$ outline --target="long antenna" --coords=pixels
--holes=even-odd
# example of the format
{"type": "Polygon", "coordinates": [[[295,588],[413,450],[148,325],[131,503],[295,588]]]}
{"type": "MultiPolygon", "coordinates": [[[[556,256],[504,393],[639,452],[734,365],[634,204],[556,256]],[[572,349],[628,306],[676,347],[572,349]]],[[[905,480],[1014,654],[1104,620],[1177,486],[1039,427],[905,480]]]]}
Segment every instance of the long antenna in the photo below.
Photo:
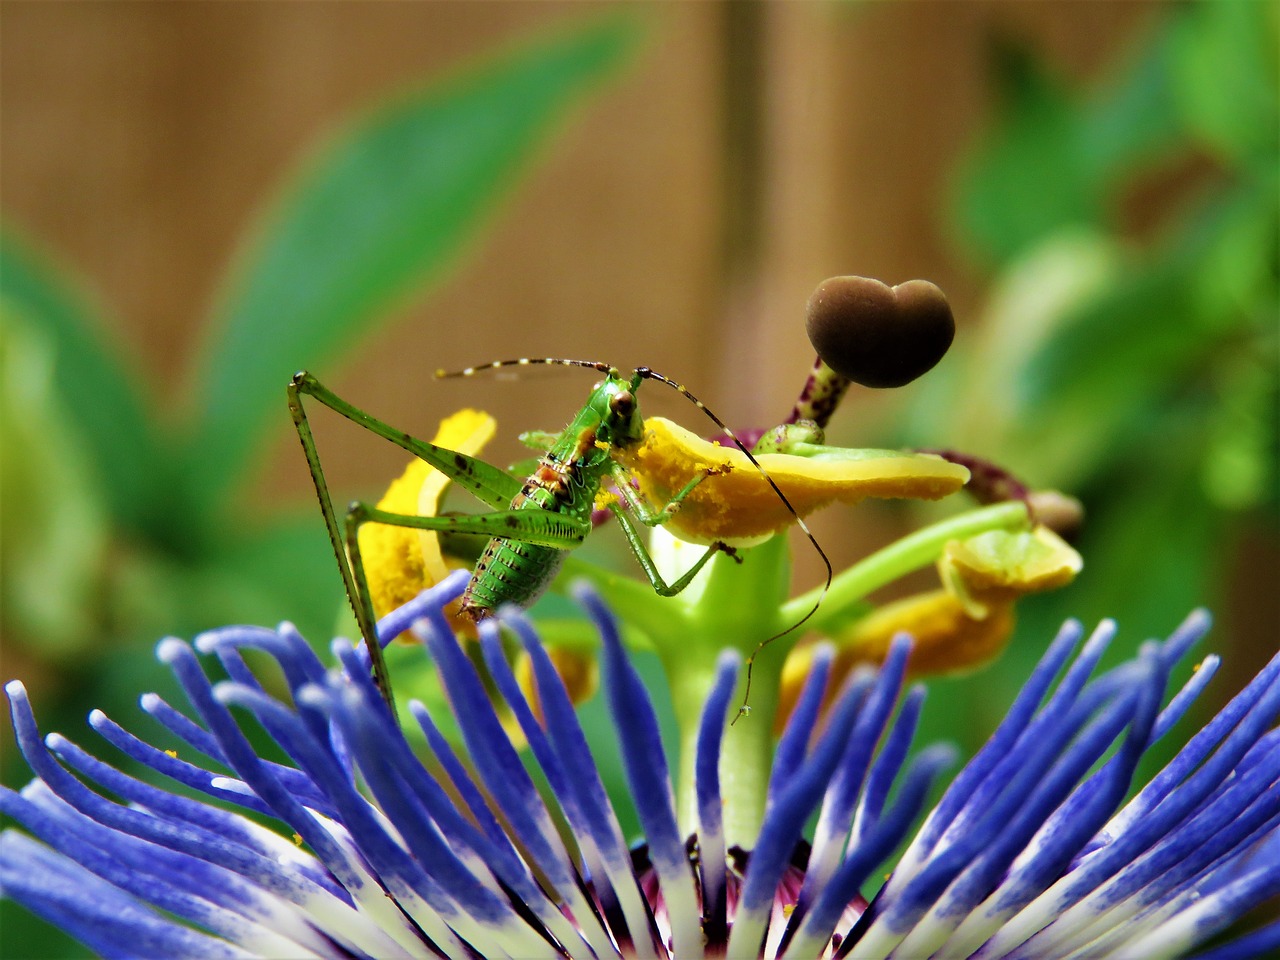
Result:
{"type": "Polygon", "coordinates": [[[469,377],[485,371],[513,366],[554,365],[583,367],[607,373],[614,368],[610,365],[600,362],[558,358],[529,358],[525,357],[498,361],[454,371],[436,370],[435,375],[436,379],[465,377],[469,377]]]}
{"type": "Polygon", "coordinates": [[[777,484],[747,447],[728,425],[684,386],[646,367],[639,367],[635,371],[641,378],[661,382],[674,389],[701,410],[735,445],[750,461],[795,519],[798,526],[808,539],[824,563],[826,576],[822,591],[814,605],[803,617],[784,630],[760,642],[746,661],[747,671],[743,700],[731,725],[749,712],[749,699],[754,661],[756,657],[765,646],[790,633],[808,621],[819,608],[833,581],[833,568],[828,556],[806,523],[777,484]]]}

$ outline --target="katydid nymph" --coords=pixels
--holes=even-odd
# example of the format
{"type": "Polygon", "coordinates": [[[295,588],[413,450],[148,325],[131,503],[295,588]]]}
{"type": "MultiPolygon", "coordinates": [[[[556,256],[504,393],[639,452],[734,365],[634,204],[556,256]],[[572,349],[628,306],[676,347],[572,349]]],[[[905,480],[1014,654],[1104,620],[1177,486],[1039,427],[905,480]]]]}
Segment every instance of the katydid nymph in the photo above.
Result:
{"type": "MultiPolygon", "coordinates": [[[[807,538],[825,565],[825,584],[812,608],[788,627],[759,643],[749,657],[741,716],[746,715],[754,658],[766,645],[800,627],[817,611],[834,579],[831,561],[791,501],[746,444],[684,386],[643,366],[626,375],[607,364],[583,360],[523,358],[496,362],[451,373],[437,371],[436,377],[464,377],[507,366],[554,365],[589,368],[605,375],[570,424],[559,435],[533,434],[543,452],[534,470],[525,479],[463,452],[413,438],[338,397],[307,372],[297,374],[288,387],[289,407],[307,460],[328,533],[360,631],[368,649],[374,681],[394,712],[394,704],[360,549],[359,529],[367,523],[489,538],[462,597],[462,614],[479,621],[505,603],[528,606],[550,585],[568,553],[581,545],[592,528],[592,512],[607,481],[617,497],[606,502],[655,592],[670,597],[682,592],[718,552],[737,557],[730,540],[755,544],[794,523],[807,538]],[[418,457],[489,507],[491,512],[472,515],[428,516],[390,511],[359,502],[351,504],[340,527],[301,400],[305,395],[418,457]],[[644,544],[637,523],[652,527],[668,523],[700,484],[714,474],[751,469],[767,483],[766,499],[785,514],[762,538],[718,534],[700,539],[708,548],[687,571],[667,583],[644,544]],[[678,478],[659,507],[632,484],[633,476],[643,485],[647,474],[628,470],[628,454],[639,449],[646,434],[635,396],[646,379],[666,384],[701,410],[748,461],[731,467],[726,460],[678,478]]],[[[799,400],[785,424],[761,437],[757,451],[798,451],[802,457],[858,458],[861,452],[823,446],[822,429],[850,382],[875,387],[901,386],[929,370],[948,350],[955,326],[944,294],[929,282],[913,281],[893,287],[861,277],[837,277],[820,284],[808,304],[808,333],[820,355],[799,400]]],[[[752,513],[740,498],[729,505],[738,516],[752,513]]],[[[936,487],[925,498],[945,495],[948,490],[936,487]]],[[[952,487],[965,480],[952,475],[952,487]]]]}
{"type": "MultiPolygon", "coordinates": [[[[550,585],[568,552],[581,545],[592,528],[591,515],[602,487],[608,480],[621,501],[607,504],[655,592],[670,597],[684,590],[717,552],[734,556],[734,549],[721,541],[713,542],[688,570],[669,583],[663,578],[645,546],[637,522],[648,527],[664,524],[711,471],[696,473],[663,506],[650,505],[633,487],[629,472],[614,457],[643,440],[644,426],[635,395],[646,379],[667,384],[703,411],[747,457],[813,544],[825,564],[828,585],[832,576],[831,563],[810,530],[751,452],[720,419],[683,386],[643,366],[626,375],[607,364],[581,360],[524,358],[496,362],[451,373],[437,371],[437,377],[470,376],[483,369],[540,364],[585,367],[606,375],[594,387],[586,403],[560,435],[539,435],[546,447],[533,472],[523,479],[473,456],[411,437],[346,402],[305,371],[296,375],[288,386],[289,407],[305,454],[330,539],[358,625],[369,652],[374,682],[394,710],[390,680],[377,636],[375,616],[360,551],[358,531],[365,522],[490,538],[463,593],[460,612],[474,620],[484,619],[505,603],[529,606],[550,585]],[[491,512],[470,515],[420,516],[386,511],[362,502],[351,503],[341,526],[331,499],[301,397],[307,396],[425,461],[490,508],[491,512]]],[[[789,633],[808,619],[812,612],[783,631],[789,633]]]]}

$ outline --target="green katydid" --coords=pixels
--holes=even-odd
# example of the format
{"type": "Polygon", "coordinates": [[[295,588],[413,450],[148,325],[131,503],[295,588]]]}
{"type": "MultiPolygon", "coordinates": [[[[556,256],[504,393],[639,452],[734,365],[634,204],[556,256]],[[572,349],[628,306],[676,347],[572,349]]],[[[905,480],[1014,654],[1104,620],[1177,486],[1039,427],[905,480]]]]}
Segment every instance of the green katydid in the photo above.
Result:
{"type": "Polygon", "coordinates": [[[528,606],[551,584],[567,552],[581,545],[592,528],[591,515],[602,485],[609,479],[622,503],[607,504],[652,586],[659,595],[672,596],[684,590],[717,552],[735,553],[726,543],[715,541],[685,573],[669,583],[660,574],[635,522],[654,527],[673,517],[683,501],[713,470],[697,472],[662,507],[655,507],[637,492],[626,469],[614,457],[642,440],[645,428],[634,396],[644,380],[668,384],[702,410],[750,460],[823,558],[829,584],[832,565],[804,522],[752,454],[723,422],[682,385],[641,366],[628,376],[606,364],[588,361],[520,358],[436,376],[470,376],[482,369],[543,364],[587,367],[605,374],[570,424],[559,435],[531,434],[548,446],[533,472],[523,479],[475,457],[411,437],[346,402],[305,371],[296,375],[288,386],[289,407],[305,454],[330,538],[359,628],[368,648],[375,682],[389,703],[393,704],[389,678],[376,633],[374,612],[360,551],[359,528],[369,522],[449,533],[490,537],[463,595],[461,613],[475,620],[484,619],[505,602],[528,606]],[[394,513],[360,502],[351,504],[340,527],[302,401],[305,395],[422,459],[493,510],[485,514],[433,517],[394,513]]]}
{"type": "MultiPolygon", "coordinates": [[[[307,372],[297,374],[288,387],[289,407],[307,460],[328,533],[358,625],[368,649],[375,683],[394,710],[390,681],[377,637],[375,616],[360,551],[359,530],[365,522],[490,538],[462,597],[462,613],[479,621],[505,603],[530,604],[550,585],[567,554],[586,540],[599,491],[608,479],[625,507],[614,500],[607,503],[655,592],[671,597],[685,589],[717,552],[735,553],[724,540],[713,540],[691,568],[670,583],[661,576],[635,525],[658,526],[670,521],[699,484],[726,467],[712,466],[681,479],[661,507],[656,507],[632,485],[632,475],[621,461],[639,446],[646,431],[634,396],[645,379],[667,384],[699,408],[745,456],[790,519],[806,535],[825,565],[826,584],[811,610],[780,633],[761,642],[754,652],[805,623],[817,610],[833,577],[831,562],[799,513],[756,457],[726,424],[683,386],[643,366],[626,375],[606,364],[581,360],[521,358],[436,375],[470,376],[484,369],[541,364],[585,367],[605,374],[573,421],[558,435],[528,433],[546,449],[533,472],[523,479],[473,456],[413,438],[338,397],[307,372]],[[491,508],[492,512],[466,516],[422,516],[388,511],[360,502],[351,505],[340,528],[302,402],[306,395],[425,461],[491,508]]],[[[840,458],[861,453],[822,446],[822,428],[850,381],[883,387],[907,383],[933,366],[949,346],[954,328],[944,295],[934,286],[918,280],[892,288],[865,278],[847,277],[825,281],[809,300],[809,334],[821,356],[789,421],[762,439],[757,451],[802,451],[801,456],[840,458]]],[[[747,696],[755,653],[748,659],[747,696]]]]}

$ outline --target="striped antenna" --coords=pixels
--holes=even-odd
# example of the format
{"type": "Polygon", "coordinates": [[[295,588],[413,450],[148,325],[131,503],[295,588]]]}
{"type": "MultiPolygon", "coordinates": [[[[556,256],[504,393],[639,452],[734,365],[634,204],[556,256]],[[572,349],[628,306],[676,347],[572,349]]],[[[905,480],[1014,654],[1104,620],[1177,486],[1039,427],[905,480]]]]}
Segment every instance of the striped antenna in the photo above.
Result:
{"type": "Polygon", "coordinates": [[[684,386],[646,367],[638,367],[635,372],[640,378],[664,383],[686,398],[698,408],[730,438],[738,449],[747,457],[795,519],[798,526],[813,546],[822,560],[826,570],[826,578],[822,591],[814,605],[802,618],[784,630],[760,642],[746,661],[747,671],[743,700],[731,725],[750,711],[748,705],[754,660],[765,646],[797,629],[812,617],[820,607],[833,581],[833,568],[829,558],[806,523],[773,479],[731,428],[684,386]]]}
{"type": "Polygon", "coordinates": [[[507,367],[542,365],[574,366],[592,369],[606,374],[614,368],[608,364],[592,361],[556,358],[529,358],[528,357],[495,361],[478,366],[474,366],[455,371],[436,370],[435,375],[436,379],[466,377],[470,377],[482,372],[507,367]]]}

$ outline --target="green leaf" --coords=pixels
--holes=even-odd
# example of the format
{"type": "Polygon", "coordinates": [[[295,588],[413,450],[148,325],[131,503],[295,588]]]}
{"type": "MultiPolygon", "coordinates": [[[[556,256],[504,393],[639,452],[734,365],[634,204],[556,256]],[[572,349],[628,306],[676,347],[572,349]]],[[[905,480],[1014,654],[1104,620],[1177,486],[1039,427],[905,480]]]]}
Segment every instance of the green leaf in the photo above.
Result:
{"type": "Polygon", "coordinates": [[[1203,274],[1221,259],[1219,249],[1239,249],[1236,240],[1255,216],[1256,196],[1244,188],[1214,199],[1193,212],[1165,248],[1139,261],[1073,310],[1020,368],[1009,372],[1014,379],[1011,403],[1018,414],[1008,448],[1022,451],[1027,462],[1036,462],[1044,479],[1070,488],[1122,452],[1123,446],[1161,420],[1168,397],[1204,375],[1206,356],[1251,321],[1230,300],[1248,296],[1256,286],[1250,274],[1236,283],[1208,283],[1203,274]]]}
{"type": "Polygon", "coordinates": [[[5,495],[0,499],[0,566],[6,574],[0,580],[0,604],[7,639],[24,641],[45,657],[68,656],[98,641],[108,526],[100,488],[53,385],[54,355],[47,336],[28,325],[6,301],[0,303],[0,484],[5,495]]]}
{"type": "Polygon", "coordinates": [[[1126,177],[1176,143],[1182,131],[1172,78],[1171,24],[1160,27],[1116,65],[1113,76],[1088,98],[1069,90],[1027,51],[1008,45],[997,46],[993,67],[1000,95],[995,127],[965,163],[954,205],[954,217],[980,256],[1002,263],[1056,231],[1071,226],[1101,225],[1106,206],[1126,177]]]}
{"type": "MultiPolygon", "coordinates": [[[[4,944],[21,946],[22,955],[29,960],[77,960],[81,958],[92,960],[93,954],[84,946],[54,925],[33,913],[11,898],[0,899],[0,928],[4,933],[4,944]]],[[[42,714],[42,721],[48,717],[42,714]]]]}
{"type": "Polygon", "coordinates": [[[1090,231],[1064,230],[1033,246],[1006,267],[992,284],[978,330],[960,348],[960,355],[943,367],[955,381],[948,384],[931,375],[912,413],[906,445],[928,447],[945,437],[947,444],[961,449],[980,450],[1003,461],[1014,454],[1020,470],[1034,467],[1022,452],[1007,448],[1002,441],[1016,426],[1021,415],[1018,372],[1036,355],[1074,313],[1114,282],[1123,257],[1119,245],[1090,231]],[[955,403],[956,396],[965,398],[962,404],[955,403]]]}
{"type": "Polygon", "coordinates": [[[346,606],[340,576],[322,524],[310,511],[270,516],[239,516],[233,526],[237,535],[208,543],[198,558],[178,558],[163,550],[120,550],[113,567],[112,621],[115,633],[140,642],[168,634],[187,637],[231,623],[248,623],[273,627],[286,615],[326,658],[335,615],[346,606]]]}
{"type": "Polygon", "coordinates": [[[1167,156],[1184,135],[1172,82],[1176,18],[1170,18],[1140,40],[1117,64],[1113,74],[1082,104],[1078,124],[1080,158],[1101,191],[1113,190],[1122,178],[1150,162],[1167,162],[1167,156]]]}
{"type": "Polygon", "coordinates": [[[1069,223],[1087,223],[1097,219],[1096,200],[1077,152],[1076,108],[1061,84],[1040,67],[1026,50],[1002,43],[995,48],[994,66],[1000,102],[998,126],[962,169],[961,188],[956,198],[955,217],[979,254],[1001,262],[1056,227],[1069,223]]]}
{"type": "Polygon", "coordinates": [[[1185,123],[1201,141],[1230,162],[1260,160],[1274,169],[1280,138],[1280,78],[1276,69],[1277,4],[1270,2],[1204,2],[1182,12],[1174,37],[1174,86],[1185,123]]]}
{"type": "Polygon", "coordinates": [[[200,407],[189,474],[201,495],[224,495],[240,480],[269,425],[284,421],[284,387],[298,368],[322,368],[331,374],[334,363],[405,298],[437,280],[556,128],[572,105],[598,86],[628,49],[635,34],[631,19],[610,19],[567,35],[529,45],[414,95],[383,106],[358,121],[309,162],[255,232],[258,237],[221,308],[197,378],[200,407]]]}
{"type": "Polygon", "coordinates": [[[52,362],[51,384],[84,456],[99,478],[111,515],[122,525],[136,530],[156,527],[161,510],[158,498],[165,462],[142,396],[115,350],[92,321],[90,309],[66,279],[6,230],[0,233],[0,306],[29,325],[48,350],[52,362]]]}
{"type": "Polygon", "coordinates": [[[1216,377],[1220,396],[1210,413],[1209,433],[1203,457],[1202,480],[1206,495],[1213,504],[1224,510],[1242,510],[1262,504],[1270,492],[1277,489],[1276,429],[1277,413],[1280,409],[1280,379],[1274,366],[1259,357],[1246,356],[1237,358],[1216,377]]]}
{"type": "Polygon", "coordinates": [[[1085,558],[1085,567],[1056,613],[1069,603],[1071,614],[1089,622],[1105,616],[1122,617],[1126,632],[1147,636],[1164,636],[1196,606],[1216,604],[1222,589],[1222,560],[1231,539],[1223,514],[1206,502],[1199,471],[1206,430],[1203,407],[1190,403],[1171,415],[1145,446],[1135,449],[1095,485],[1096,497],[1085,491],[1086,518],[1078,548],[1085,558]]]}

